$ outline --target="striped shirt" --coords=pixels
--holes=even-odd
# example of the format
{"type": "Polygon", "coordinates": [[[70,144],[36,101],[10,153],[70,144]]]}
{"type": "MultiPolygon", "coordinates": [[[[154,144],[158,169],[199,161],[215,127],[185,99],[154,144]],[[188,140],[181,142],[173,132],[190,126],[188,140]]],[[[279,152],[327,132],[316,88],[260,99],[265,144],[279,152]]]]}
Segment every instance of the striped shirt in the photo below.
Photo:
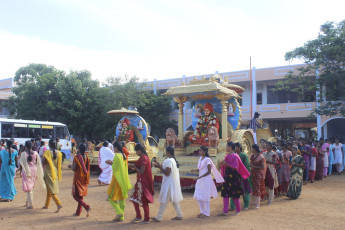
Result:
{"type": "Polygon", "coordinates": [[[250,120],[249,124],[249,128],[253,130],[253,132],[256,132],[257,124],[257,120],[258,119],[254,118],[250,120]]]}

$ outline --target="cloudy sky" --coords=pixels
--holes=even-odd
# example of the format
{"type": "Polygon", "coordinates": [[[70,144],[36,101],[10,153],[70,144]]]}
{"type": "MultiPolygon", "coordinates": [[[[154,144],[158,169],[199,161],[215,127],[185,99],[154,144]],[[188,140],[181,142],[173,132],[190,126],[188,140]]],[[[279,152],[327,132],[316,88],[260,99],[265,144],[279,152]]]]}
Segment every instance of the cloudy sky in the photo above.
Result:
{"type": "Polygon", "coordinates": [[[150,80],[214,73],[248,69],[250,55],[252,59],[252,65],[258,68],[291,64],[283,58],[286,52],[317,36],[320,25],[327,21],[340,21],[344,19],[345,1],[341,0],[242,0],[74,0],[0,0],[0,79],[12,77],[17,69],[30,63],[44,63],[66,71],[87,69],[91,71],[94,78],[102,80],[109,76],[115,76],[127,74],[150,80]]]}

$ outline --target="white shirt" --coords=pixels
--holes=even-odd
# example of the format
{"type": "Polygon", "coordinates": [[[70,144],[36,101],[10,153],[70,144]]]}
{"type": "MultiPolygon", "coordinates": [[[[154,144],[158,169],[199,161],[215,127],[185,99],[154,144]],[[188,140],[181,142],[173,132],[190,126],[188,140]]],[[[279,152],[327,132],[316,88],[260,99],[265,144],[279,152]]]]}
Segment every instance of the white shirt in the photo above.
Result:
{"type": "Polygon", "coordinates": [[[161,203],[165,203],[170,200],[174,203],[179,203],[183,198],[180,185],[179,169],[177,167],[175,159],[171,158],[167,158],[163,163],[162,167],[165,171],[166,167],[171,169],[171,173],[167,176],[163,174],[162,184],[159,198],[159,202],[161,203]],[[167,195],[169,190],[170,190],[170,194],[171,196],[169,200],[168,198],[167,200],[167,195]]]}

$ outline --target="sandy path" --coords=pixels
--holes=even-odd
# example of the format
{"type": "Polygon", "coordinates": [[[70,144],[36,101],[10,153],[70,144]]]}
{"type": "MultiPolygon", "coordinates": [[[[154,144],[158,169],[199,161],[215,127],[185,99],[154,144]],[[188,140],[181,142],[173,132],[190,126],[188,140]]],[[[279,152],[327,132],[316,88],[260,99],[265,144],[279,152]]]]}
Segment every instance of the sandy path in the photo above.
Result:
{"type": "MultiPolygon", "coordinates": [[[[9,203],[0,202],[0,229],[148,229],[161,227],[167,229],[282,229],[345,229],[345,176],[332,176],[323,180],[303,187],[303,191],[300,199],[293,201],[278,197],[271,206],[262,205],[261,210],[254,210],[252,201],[249,211],[244,211],[238,216],[220,217],[216,216],[222,210],[222,199],[219,197],[211,201],[211,215],[209,219],[202,220],[195,217],[200,211],[191,191],[184,192],[184,199],[180,205],[184,214],[184,221],[175,221],[169,220],[176,215],[170,204],[166,210],[164,222],[145,225],[128,224],[129,220],[135,217],[134,207],[130,202],[126,202],[125,223],[115,223],[111,221],[115,215],[114,210],[106,200],[106,187],[97,185],[97,176],[93,175],[90,179],[89,194],[85,200],[92,208],[91,217],[85,218],[86,213],[84,209],[80,217],[73,217],[77,204],[71,194],[71,187],[73,176],[72,170],[67,169],[65,162],[63,173],[63,178],[60,184],[60,192],[59,197],[64,205],[60,213],[55,214],[56,206],[52,200],[49,210],[39,209],[44,205],[46,193],[38,183],[34,194],[35,210],[27,210],[23,207],[27,195],[21,191],[21,178],[15,178],[15,182],[18,193],[14,201],[9,203]]],[[[150,206],[151,216],[156,215],[159,205],[158,201],[150,206]]],[[[155,201],[158,200],[159,191],[156,190],[155,201]]],[[[134,183],[135,175],[131,174],[130,179],[134,183]]]]}

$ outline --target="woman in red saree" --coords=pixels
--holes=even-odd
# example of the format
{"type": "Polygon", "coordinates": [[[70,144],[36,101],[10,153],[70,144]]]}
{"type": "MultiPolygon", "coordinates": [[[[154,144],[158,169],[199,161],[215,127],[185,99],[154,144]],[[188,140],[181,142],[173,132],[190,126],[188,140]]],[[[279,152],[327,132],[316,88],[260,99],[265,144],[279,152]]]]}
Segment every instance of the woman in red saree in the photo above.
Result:
{"type": "Polygon", "coordinates": [[[80,215],[82,211],[82,207],[84,207],[87,212],[86,218],[87,216],[88,218],[90,211],[90,206],[83,201],[83,197],[87,195],[87,188],[89,183],[90,167],[90,161],[86,154],[85,155],[86,147],[86,146],[83,142],[79,147],[79,154],[77,154],[74,158],[73,162],[72,169],[74,172],[73,184],[72,191],[73,198],[78,202],[78,206],[76,211],[77,212],[72,215],[76,216],[80,216],[80,215]]]}
{"type": "Polygon", "coordinates": [[[260,153],[259,146],[255,144],[252,147],[252,153],[253,153],[250,159],[251,163],[251,169],[252,181],[253,187],[252,196],[255,197],[255,201],[256,209],[259,209],[260,205],[260,201],[262,192],[262,186],[265,186],[264,185],[266,170],[265,171],[266,165],[264,156],[260,153]]]}
{"type": "Polygon", "coordinates": [[[150,223],[149,208],[149,203],[153,203],[154,199],[153,197],[154,193],[153,181],[150,161],[145,149],[142,144],[138,143],[135,147],[136,154],[140,157],[138,161],[134,164],[133,163],[129,164],[129,167],[137,172],[137,181],[130,199],[133,203],[136,213],[136,218],[131,221],[133,223],[141,221],[142,217],[139,206],[142,206],[144,210],[144,220],[140,223],[145,224],[150,223]]]}

